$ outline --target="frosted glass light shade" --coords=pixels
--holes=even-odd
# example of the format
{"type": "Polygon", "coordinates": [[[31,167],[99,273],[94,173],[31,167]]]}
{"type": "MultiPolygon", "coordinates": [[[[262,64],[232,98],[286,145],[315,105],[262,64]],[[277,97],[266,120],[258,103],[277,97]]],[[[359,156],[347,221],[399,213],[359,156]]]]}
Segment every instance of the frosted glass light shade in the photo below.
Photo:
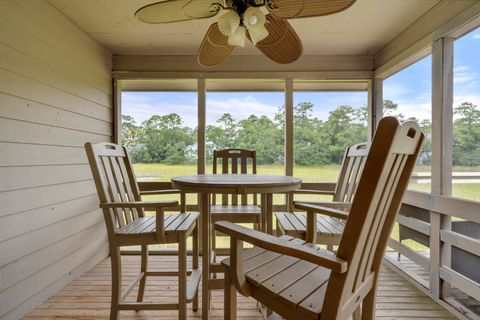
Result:
{"type": "Polygon", "coordinates": [[[267,29],[263,26],[260,28],[250,29],[248,30],[252,43],[255,45],[260,41],[268,37],[269,33],[267,29]]]}
{"type": "Polygon", "coordinates": [[[260,28],[264,27],[266,20],[265,14],[258,8],[256,7],[248,7],[244,14],[243,21],[243,22],[245,26],[249,30],[260,28]]]}
{"type": "Polygon", "coordinates": [[[240,25],[240,16],[234,11],[228,11],[228,12],[222,15],[218,20],[218,27],[221,33],[225,36],[229,37],[233,35],[237,30],[240,25]]]}
{"type": "Polygon", "coordinates": [[[260,41],[266,38],[269,34],[267,29],[265,28],[266,18],[265,14],[257,7],[249,7],[244,14],[243,22],[248,31],[253,44],[256,45],[260,41]]]}
{"type": "Polygon", "coordinates": [[[239,26],[236,30],[228,39],[228,44],[234,46],[238,46],[243,47],[245,46],[246,32],[246,28],[242,26],[239,26]]]}

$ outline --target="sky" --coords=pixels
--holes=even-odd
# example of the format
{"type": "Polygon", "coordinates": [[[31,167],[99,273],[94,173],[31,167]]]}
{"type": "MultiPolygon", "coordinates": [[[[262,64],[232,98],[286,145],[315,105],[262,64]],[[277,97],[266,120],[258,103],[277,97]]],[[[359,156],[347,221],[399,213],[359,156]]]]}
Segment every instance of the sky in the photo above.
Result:
{"type": "MultiPolygon", "coordinates": [[[[383,90],[384,98],[394,101],[399,107],[398,111],[407,117],[415,117],[419,119],[431,119],[431,57],[430,55],[384,80],[384,86],[383,90]]],[[[122,97],[122,113],[135,117],[135,121],[139,124],[155,114],[163,115],[175,112],[181,116],[185,126],[196,127],[197,123],[197,94],[193,92],[123,92],[122,97]]],[[[207,97],[207,124],[213,124],[224,113],[229,112],[237,121],[254,114],[258,116],[266,115],[272,118],[280,106],[284,105],[284,94],[280,92],[261,93],[257,92],[244,92],[228,93],[208,92],[207,97]]],[[[454,41],[454,107],[465,101],[471,102],[480,107],[480,41],[480,27],[454,41]]],[[[313,116],[323,120],[327,119],[330,111],[341,105],[349,105],[355,107],[359,107],[367,104],[367,92],[322,92],[314,93],[296,92],[294,96],[294,103],[309,102],[314,104],[313,116]]]]}
{"type": "MultiPolygon", "coordinates": [[[[384,99],[388,99],[393,101],[399,105],[399,112],[403,114],[407,117],[415,117],[419,119],[431,119],[431,54],[423,59],[406,68],[384,80],[384,86],[383,91],[384,99]]],[[[454,108],[463,102],[471,102],[480,107],[480,58],[480,28],[478,28],[454,41],[454,108]]]]}

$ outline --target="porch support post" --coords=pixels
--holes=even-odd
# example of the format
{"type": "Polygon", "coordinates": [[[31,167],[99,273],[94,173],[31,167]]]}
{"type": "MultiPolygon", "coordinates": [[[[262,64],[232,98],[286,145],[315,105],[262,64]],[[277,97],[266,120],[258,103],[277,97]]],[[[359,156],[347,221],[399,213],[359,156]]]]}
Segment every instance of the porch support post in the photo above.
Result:
{"type": "MultiPolygon", "coordinates": [[[[206,148],[206,84],[206,80],[203,78],[199,78],[197,84],[198,123],[197,140],[197,174],[205,174],[206,148]]],[[[202,227],[198,227],[198,240],[200,244],[202,244],[203,234],[202,227]]],[[[201,198],[201,194],[197,194],[197,199],[198,209],[202,205],[201,198]]],[[[203,219],[200,215],[199,221],[199,225],[202,226],[203,224],[203,219]]],[[[203,248],[204,247],[200,246],[199,253],[203,256],[203,248]]],[[[208,233],[206,236],[208,239],[208,233]]]]}
{"type": "Polygon", "coordinates": [[[112,86],[113,92],[112,96],[113,110],[113,115],[112,142],[120,145],[122,144],[121,129],[122,128],[121,123],[121,115],[122,111],[121,104],[121,80],[113,79],[112,86]]]}
{"type": "Polygon", "coordinates": [[[368,120],[368,142],[370,143],[374,135],[379,122],[383,116],[383,78],[376,77],[369,81],[368,90],[368,108],[367,112],[368,120]]]}
{"type": "MultiPolygon", "coordinates": [[[[294,133],[294,111],[293,113],[294,105],[294,96],[293,98],[294,84],[293,79],[287,78],[285,84],[285,143],[284,141],[285,149],[285,176],[293,176],[294,156],[294,141],[293,137],[294,133]]],[[[293,211],[293,193],[289,194],[285,194],[285,198],[286,210],[293,211]]]]}
{"type": "MultiPolygon", "coordinates": [[[[433,42],[432,49],[432,135],[431,174],[431,190],[432,194],[441,195],[451,195],[452,172],[453,119],[453,38],[449,37],[439,39],[433,42]]],[[[430,249],[430,290],[437,298],[444,299],[450,295],[450,286],[440,278],[439,270],[442,266],[451,268],[451,246],[445,243],[440,240],[440,230],[451,230],[451,217],[434,212],[430,212],[431,224],[430,249]]]]}
{"type": "Polygon", "coordinates": [[[202,78],[198,79],[197,88],[198,95],[197,99],[198,107],[198,125],[197,142],[198,146],[197,151],[197,174],[205,174],[206,140],[206,80],[202,78]]]}
{"type": "Polygon", "coordinates": [[[453,133],[453,38],[443,38],[433,42],[432,53],[432,188],[431,193],[439,195],[451,195],[452,189],[452,165],[453,133]]]}
{"type": "Polygon", "coordinates": [[[293,110],[294,106],[293,95],[293,79],[289,78],[291,79],[286,79],[285,92],[285,174],[288,176],[293,176],[294,153],[293,138],[293,110]]]}

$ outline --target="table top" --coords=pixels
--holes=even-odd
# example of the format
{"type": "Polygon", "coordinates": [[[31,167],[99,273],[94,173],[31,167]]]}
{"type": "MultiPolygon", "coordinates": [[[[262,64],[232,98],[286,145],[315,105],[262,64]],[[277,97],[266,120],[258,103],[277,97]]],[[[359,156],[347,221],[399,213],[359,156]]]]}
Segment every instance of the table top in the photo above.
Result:
{"type": "Polygon", "coordinates": [[[250,174],[206,174],[202,175],[181,176],[172,178],[173,187],[180,190],[193,192],[232,193],[244,194],[245,193],[261,193],[288,192],[299,188],[302,180],[299,178],[288,176],[272,175],[250,174]]]}

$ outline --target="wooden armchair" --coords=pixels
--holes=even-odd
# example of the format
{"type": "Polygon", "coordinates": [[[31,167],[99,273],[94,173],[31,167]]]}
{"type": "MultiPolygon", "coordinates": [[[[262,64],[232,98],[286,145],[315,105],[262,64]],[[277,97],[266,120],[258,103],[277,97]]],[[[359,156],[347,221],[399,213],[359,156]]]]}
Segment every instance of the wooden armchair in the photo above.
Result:
{"type": "MultiPolygon", "coordinates": [[[[257,195],[253,194],[253,199],[249,204],[248,199],[248,195],[240,195],[234,194],[230,195],[222,194],[221,204],[217,204],[216,195],[213,193],[211,203],[211,219],[212,223],[219,221],[229,221],[235,223],[250,223],[254,224],[254,229],[259,229],[261,221],[261,210],[258,204],[257,195]]],[[[240,149],[225,149],[223,150],[214,150],[213,157],[213,174],[221,173],[224,174],[248,174],[246,173],[256,174],[256,151],[240,149]],[[249,166],[249,159],[252,164],[249,166]],[[221,171],[219,169],[221,162],[221,171]]],[[[213,258],[215,262],[216,238],[216,234],[212,227],[212,240],[213,258]]]]}
{"type": "MultiPolygon", "coordinates": [[[[366,143],[361,143],[351,146],[346,149],[342,163],[341,169],[334,191],[308,190],[299,190],[299,193],[308,194],[320,194],[333,196],[332,202],[294,202],[293,208],[319,214],[316,218],[317,219],[316,236],[316,243],[326,245],[330,249],[335,245],[339,244],[344,227],[344,224],[362,172],[368,152],[366,143]]],[[[281,234],[303,239],[307,238],[307,219],[306,215],[292,212],[276,212],[277,224],[277,229],[281,234]]],[[[311,235],[308,235],[309,239],[312,239],[311,235]]]]}
{"type": "Polygon", "coordinates": [[[128,154],[125,148],[111,143],[102,143],[94,144],[86,143],[85,147],[103,212],[108,234],[111,259],[112,277],[111,310],[110,319],[118,319],[119,310],[163,310],[168,309],[179,310],[179,319],[186,319],[187,303],[193,301],[193,310],[198,309],[198,286],[201,276],[201,271],[198,265],[198,237],[197,220],[200,213],[194,212],[164,215],[164,209],[177,205],[178,201],[152,202],[142,201],[137,183],[130,162],[128,154]],[[143,303],[146,278],[150,276],[163,276],[178,275],[179,283],[179,297],[177,302],[143,303]],[[148,244],[179,243],[178,271],[172,271],[152,272],[147,270],[148,260],[148,244]],[[120,246],[141,246],[141,270],[137,277],[126,290],[122,293],[122,276],[120,246]],[[190,278],[187,284],[187,254],[186,241],[189,236],[193,236],[193,257],[190,278]],[[139,286],[136,303],[127,303],[123,300],[138,282],[139,286]],[[155,211],[155,216],[145,216],[145,210],[155,211]]]}
{"type": "MultiPolygon", "coordinates": [[[[387,117],[381,120],[366,161],[364,170],[359,182],[357,194],[353,200],[343,235],[336,254],[318,248],[304,240],[283,236],[279,238],[223,221],[216,223],[216,228],[231,237],[231,257],[221,262],[225,270],[225,319],[234,319],[236,311],[236,290],[247,296],[251,296],[282,317],[288,319],[348,319],[353,314],[355,318],[374,319],[377,281],[387,242],[424,137],[417,124],[411,121],[400,124],[394,117],[387,117]],[[249,249],[243,249],[244,240],[255,246],[249,249]]],[[[309,213],[307,219],[307,227],[313,234],[316,214],[309,213]]]]}

